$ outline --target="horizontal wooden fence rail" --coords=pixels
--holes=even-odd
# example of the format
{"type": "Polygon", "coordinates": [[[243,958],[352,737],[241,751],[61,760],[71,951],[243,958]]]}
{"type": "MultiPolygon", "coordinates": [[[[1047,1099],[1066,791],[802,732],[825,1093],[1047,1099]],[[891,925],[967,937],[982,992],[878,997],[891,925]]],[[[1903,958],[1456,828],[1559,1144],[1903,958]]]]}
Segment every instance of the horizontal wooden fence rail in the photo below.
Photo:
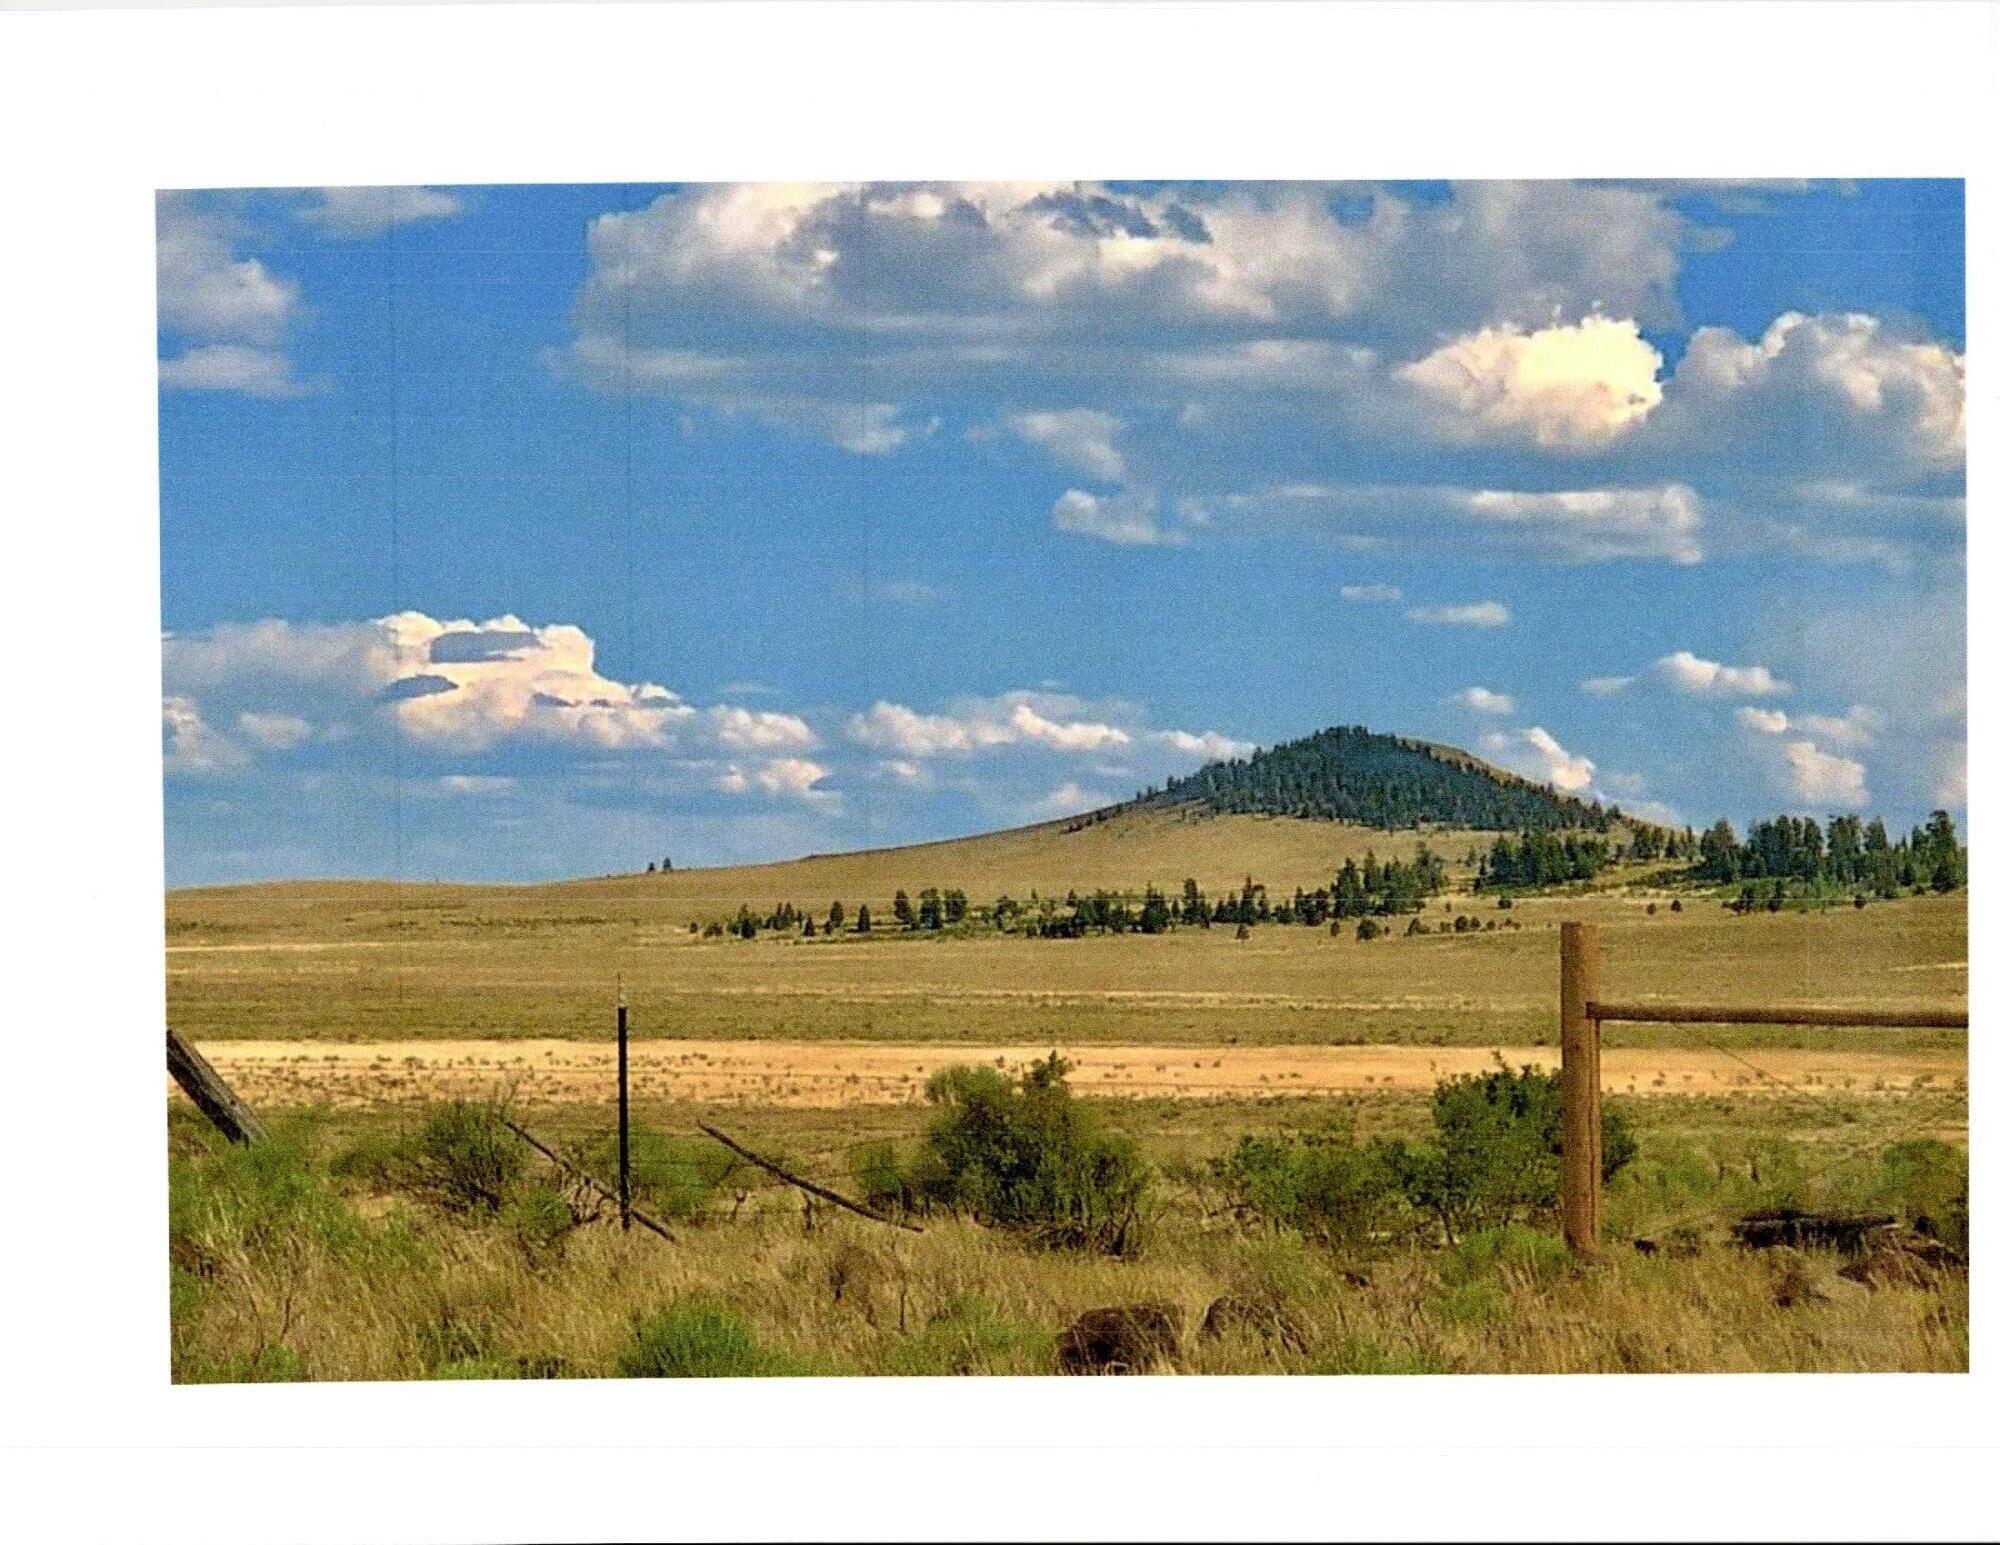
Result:
{"type": "Polygon", "coordinates": [[[1965,1010],[1935,1009],[1903,1010],[1858,1007],[1637,1004],[1589,1001],[1585,1006],[1586,1017],[1600,1022],[1653,1023],[1689,1023],[1894,1028],[1969,1029],[1969,1014],[1965,1010]]]}
{"type": "Polygon", "coordinates": [[[1619,1002],[1598,997],[1601,945],[1598,924],[1565,921],[1560,928],[1560,1021],[1562,1114],[1561,1205],[1565,1242],[1580,1258],[1594,1256],[1601,1241],[1602,1197],[1601,1028],[1607,1022],[1969,1029],[1967,1009],[1935,1007],[1906,1010],[1834,1006],[1736,1005],[1619,1002]]]}

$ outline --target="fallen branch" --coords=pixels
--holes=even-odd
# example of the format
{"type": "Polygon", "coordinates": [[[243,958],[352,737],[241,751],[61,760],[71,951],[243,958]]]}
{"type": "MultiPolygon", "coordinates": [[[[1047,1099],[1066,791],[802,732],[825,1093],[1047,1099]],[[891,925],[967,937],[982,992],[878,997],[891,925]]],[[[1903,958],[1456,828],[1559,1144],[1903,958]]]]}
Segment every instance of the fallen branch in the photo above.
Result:
{"type": "Polygon", "coordinates": [[[247,1144],[260,1140],[265,1135],[256,1117],[200,1053],[169,1026],[166,1030],[166,1054],[168,1071],[196,1106],[232,1142],[247,1144]]]}
{"type": "Polygon", "coordinates": [[[920,1226],[883,1214],[839,1195],[788,1171],[775,1163],[748,1150],[720,1131],[705,1124],[697,1123],[700,1130],[749,1162],[807,1193],[871,1220],[916,1233],[924,1232],[920,1226]]]}
{"type": "MultiPolygon", "coordinates": [[[[614,1205],[620,1202],[618,1194],[541,1142],[531,1134],[508,1118],[500,1117],[501,1122],[518,1137],[568,1174],[614,1205]]],[[[634,1206],[631,1210],[631,1218],[669,1242],[677,1242],[675,1236],[661,1224],[634,1206]]]]}
{"type": "Polygon", "coordinates": [[[1816,1246],[1837,1248],[1849,1254],[1858,1252],[1868,1235],[1895,1222],[1892,1214],[1850,1214],[1779,1208],[1746,1216],[1732,1226],[1732,1233],[1740,1246],[1755,1249],[1816,1246]]]}

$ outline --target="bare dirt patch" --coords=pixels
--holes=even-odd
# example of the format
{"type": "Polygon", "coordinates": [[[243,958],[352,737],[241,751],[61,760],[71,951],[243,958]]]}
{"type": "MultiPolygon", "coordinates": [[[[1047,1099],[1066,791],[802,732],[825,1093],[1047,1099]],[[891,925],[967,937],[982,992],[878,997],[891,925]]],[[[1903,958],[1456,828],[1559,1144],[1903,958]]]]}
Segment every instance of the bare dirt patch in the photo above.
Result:
{"type": "MultiPolygon", "coordinates": [[[[252,1103],[390,1104],[506,1091],[525,1104],[596,1102],[613,1097],[616,1049],[609,1043],[551,1040],[423,1040],[380,1042],[216,1041],[201,1046],[211,1063],[252,1103]]],[[[649,1040],[631,1046],[631,1081],[635,1095],[662,1100],[727,1105],[827,1108],[919,1102],[927,1076],[948,1063],[989,1063],[1013,1069],[1048,1053],[1045,1045],[649,1040]]],[[[1063,1049],[1076,1091],[1095,1097],[1206,1099],[1428,1090],[1439,1077],[1490,1069],[1496,1051],[1514,1065],[1556,1063],[1553,1047],[1294,1046],[1290,1047],[1089,1045],[1063,1049]]],[[[1772,1094],[1792,1089],[1860,1096],[1888,1094],[1965,1078],[1965,1056],[1952,1051],[1869,1052],[1790,1048],[1760,1049],[1751,1059],[1764,1078],[1733,1056],[1701,1048],[1605,1048],[1603,1063],[1606,1090],[1623,1095],[1772,1094]]]]}

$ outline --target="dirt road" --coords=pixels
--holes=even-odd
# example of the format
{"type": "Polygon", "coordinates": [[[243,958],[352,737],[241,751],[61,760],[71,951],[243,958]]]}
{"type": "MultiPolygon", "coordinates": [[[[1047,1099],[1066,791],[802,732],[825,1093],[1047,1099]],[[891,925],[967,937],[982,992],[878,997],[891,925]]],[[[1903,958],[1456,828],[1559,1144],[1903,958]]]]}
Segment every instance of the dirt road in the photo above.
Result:
{"type": "MultiPolygon", "coordinates": [[[[553,1040],[419,1040],[384,1042],[213,1041],[200,1049],[252,1104],[388,1104],[507,1091],[527,1104],[608,1101],[614,1090],[615,1050],[611,1044],[553,1040]]],[[[753,1041],[648,1040],[631,1045],[631,1082],[640,1098],[737,1105],[829,1108],[920,1101],[928,1074],[950,1063],[989,1063],[1013,1069],[1047,1053],[1047,1046],[753,1041]]],[[[1088,1096],[1212,1098],[1428,1089],[1440,1076],[1488,1069],[1497,1049],[1511,1064],[1555,1065],[1554,1048],[1131,1046],[1066,1047],[1072,1087],[1088,1096]]],[[[1791,1089],[1852,1095],[1900,1092],[1922,1084],[1949,1086],[1966,1076],[1964,1055],[1947,1051],[1874,1052],[1779,1048],[1751,1051],[1746,1062],[1711,1049],[1605,1049],[1605,1088],[1618,1094],[1772,1094],[1791,1089]]]]}

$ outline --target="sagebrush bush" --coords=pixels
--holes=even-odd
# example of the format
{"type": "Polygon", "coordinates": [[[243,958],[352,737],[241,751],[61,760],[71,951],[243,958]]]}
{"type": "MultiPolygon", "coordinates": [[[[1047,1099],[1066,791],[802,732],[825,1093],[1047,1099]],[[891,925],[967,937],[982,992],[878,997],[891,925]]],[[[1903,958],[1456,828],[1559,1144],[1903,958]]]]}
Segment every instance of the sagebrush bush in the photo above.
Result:
{"type": "Polygon", "coordinates": [[[1153,1176],[1128,1138],[1102,1130],[1094,1114],[1075,1100],[1065,1080],[1069,1065],[1054,1054],[1031,1065],[1017,1082],[991,1066],[951,1066],[934,1073],[927,1084],[926,1097],[937,1109],[915,1168],[915,1188],[924,1199],[1018,1231],[1044,1245],[1126,1254],[1139,1246],[1142,1210],[1153,1176]]]}
{"type": "Polygon", "coordinates": [[[449,1211],[460,1213],[493,1213],[505,1206],[524,1167],[524,1150],[516,1137],[505,1126],[498,1108],[468,1101],[453,1101],[431,1107],[404,1146],[402,1162],[404,1185],[449,1211]]]}
{"type": "Polygon", "coordinates": [[[1308,1240],[1352,1252],[1366,1248],[1392,1217],[1397,1201],[1394,1172],[1381,1146],[1356,1146],[1349,1132],[1337,1130],[1323,1134],[1267,1138],[1245,1135],[1231,1153],[1211,1161],[1211,1174],[1221,1185],[1232,1208],[1273,1226],[1295,1229],[1308,1240]]]}

